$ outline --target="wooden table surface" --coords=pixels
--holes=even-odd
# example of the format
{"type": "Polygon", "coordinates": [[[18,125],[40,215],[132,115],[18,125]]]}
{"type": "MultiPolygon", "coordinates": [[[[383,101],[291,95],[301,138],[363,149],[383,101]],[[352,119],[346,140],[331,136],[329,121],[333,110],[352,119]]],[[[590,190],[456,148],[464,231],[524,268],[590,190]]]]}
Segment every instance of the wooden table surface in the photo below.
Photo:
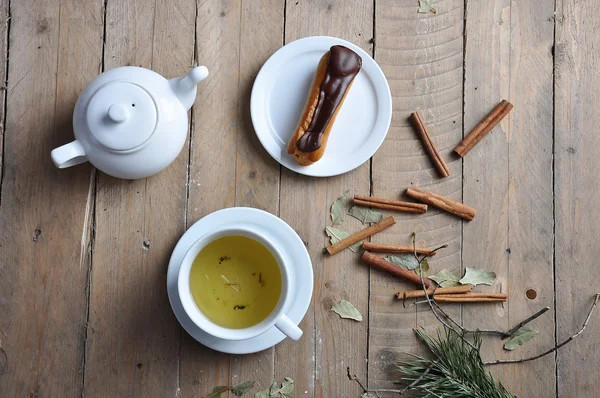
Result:
{"type": "MultiPolygon", "coordinates": [[[[406,186],[424,187],[469,204],[479,211],[470,223],[434,210],[421,217],[399,214],[396,226],[374,237],[374,242],[410,244],[410,232],[417,231],[420,246],[450,245],[431,261],[432,270],[483,267],[499,275],[490,290],[510,293],[507,304],[446,306],[466,326],[508,328],[546,305],[552,310],[532,324],[540,336],[509,354],[499,340],[489,340],[482,353],[483,358],[521,358],[551,347],[580,329],[598,286],[595,281],[600,233],[599,161],[595,152],[599,143],[600,13],[592,0],[434,0],[437,14],[418,14],[416,0],[262,0],[258,1],[174,0],[64,0],[60,1],[0,0],[0,76],[7,76],[1,99],[2,118],[0,208],[0,397],[199,397],[216,386],[254,380],[262,389],[287,375],[295,380],[295,396],[358,397],[362,390],[345,376],[347,367],[371,388],[391,388],[393,363],[404,352],[422,351],[411,330],[416,326],[439,327],[426,307],[403,308],[391,295],[408,285],[359,263],[350,250],[329,258],[322,256],[331,203],[344,192],[397,199],[406,186]],[[168,259],[180,235],[198,219],[220,208],[247,205],[274,213],[290,224],[306,243],[314,264],[315,286],[312,303],[302,323],[304,335],[299,342],[287,341],[255,355],[226,355],[204,348],[180,328],[169,306],[165,284],[168,259]],[[283,44],[311,35],[329,35],[349,40],[373,55],[386,74],[393,95],[393,120],[386,140],[372,160],[344,176],[318,179],[301,176],[279,166],[258,143],[249,118],[249,93],[260,66],[283,44]],[[190,119],[190,138],[177,160],[158,176],[136,181],[117,180],[84,165],[60,171],[51,164],[49,150],[72,140],[71,116],[78,94],[99,72],[123,65],[140,65],[170,77],[181,75],[195,62],[209,66],[210,77],[202,83],[190,119]],[[515,104],[515,110],[462,161],[451,151],[488,111],[504,97],[515,104]],[[419,109],[453,174],[440,180],[406,119],[413,110],[419,109]],[[362,323],[340,320],[329,308],[341,298],[351,301],[366,317],[362,323]],[[535,288],[538,297],[530,301],[524,292],[535,288]]],[[[595,315],[582,336],[556,353],[531,363],[494,367],[491,372],[521,397],[599,397],[600,319],[595,315]]],[[[355,220],[343,224],[354,231],[361,225],[355,220]]]]}

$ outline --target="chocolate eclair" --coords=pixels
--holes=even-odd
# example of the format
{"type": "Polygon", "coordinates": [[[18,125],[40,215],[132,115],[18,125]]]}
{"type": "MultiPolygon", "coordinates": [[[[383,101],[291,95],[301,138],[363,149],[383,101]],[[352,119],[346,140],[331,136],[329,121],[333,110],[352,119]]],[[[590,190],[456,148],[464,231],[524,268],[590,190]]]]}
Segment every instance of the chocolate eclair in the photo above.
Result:
{"type": "Polygon", "coordinates": [[[348,48],[340,45],[336,45],[323,55],[317,67],[304,109],[297,127],[288,144],[288,154],[293,155],[297,163],[304,166],[308,166],[319,160],[323,156],[329,135],[339,111],[352,84],[362,65],[362,60],[360,56],[348,48]]]}

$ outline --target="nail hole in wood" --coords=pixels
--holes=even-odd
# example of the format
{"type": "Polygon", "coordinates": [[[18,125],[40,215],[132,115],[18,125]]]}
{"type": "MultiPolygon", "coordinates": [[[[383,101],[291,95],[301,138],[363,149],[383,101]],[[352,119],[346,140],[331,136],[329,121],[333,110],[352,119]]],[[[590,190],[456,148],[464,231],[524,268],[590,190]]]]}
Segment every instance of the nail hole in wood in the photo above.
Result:
{"type": "Polygon", "coordinates": [[[526,295],[528,299],[532,300],[536,298],[537,296],[537,292],[533,289],[529,289],[526,291],[526,295]]]}

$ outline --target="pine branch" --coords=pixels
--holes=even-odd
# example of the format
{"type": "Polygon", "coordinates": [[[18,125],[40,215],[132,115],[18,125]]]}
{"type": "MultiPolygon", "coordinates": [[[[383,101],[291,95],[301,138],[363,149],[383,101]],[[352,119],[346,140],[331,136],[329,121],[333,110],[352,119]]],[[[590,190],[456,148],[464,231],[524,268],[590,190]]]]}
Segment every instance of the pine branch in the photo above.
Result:
{"type": "Polygon", "coordinates": [[[536,355],[532,357],[521,359],[498,360],[486,362],[485,361],[484,365],[492,365],[510,363],[519,363],[531,361],[541,358],[547,355],[556,351],[576,338],[583,333],[600,298],[600,293],[594,294],[594,299],[593,303],[583,324],[583,325],[579,331],[564,341],[550,349],[540,354],[536,355]]]}
{"type": "Polygon", "coordinates": [[[398,362],[398,369],[401,373],[401,378],[396,384],[405,386],[404,392],[410,389],[414,396],[425,397],[454,397],[452,396],[483,398],[514,398],[514,396],[503,387],[501,383],[496,383],[490,373],[485,370],[480,355],[481,340],[478,334],[474,335],[474,346],[469,345],[460,335],[449,329],[445,329],[445,336],[438,332],[437,338],[430,337],[424,329],[415,329],[416,336],[427,346],[433,357],[432,359],[414,355],[412,360],[398,362]]]}

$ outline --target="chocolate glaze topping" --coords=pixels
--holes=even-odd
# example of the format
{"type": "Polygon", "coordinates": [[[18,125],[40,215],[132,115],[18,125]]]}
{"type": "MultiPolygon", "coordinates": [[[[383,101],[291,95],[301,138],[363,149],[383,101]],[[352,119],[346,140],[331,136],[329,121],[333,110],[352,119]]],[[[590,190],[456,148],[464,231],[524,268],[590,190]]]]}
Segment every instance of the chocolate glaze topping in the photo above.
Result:
{"type": "Polygon", "coordinates": [[[321,84],[317,104],[311,122],[307,130],[296,144],[298,149],[303,152],[313,152],[321,147],[321,139],[335,112],[342,100],[350,84],[361,69],[362,63],[361,57],[353,51],[346,47],[337,45],[330,48],[330,55],[325,75],[321,84]]]}

